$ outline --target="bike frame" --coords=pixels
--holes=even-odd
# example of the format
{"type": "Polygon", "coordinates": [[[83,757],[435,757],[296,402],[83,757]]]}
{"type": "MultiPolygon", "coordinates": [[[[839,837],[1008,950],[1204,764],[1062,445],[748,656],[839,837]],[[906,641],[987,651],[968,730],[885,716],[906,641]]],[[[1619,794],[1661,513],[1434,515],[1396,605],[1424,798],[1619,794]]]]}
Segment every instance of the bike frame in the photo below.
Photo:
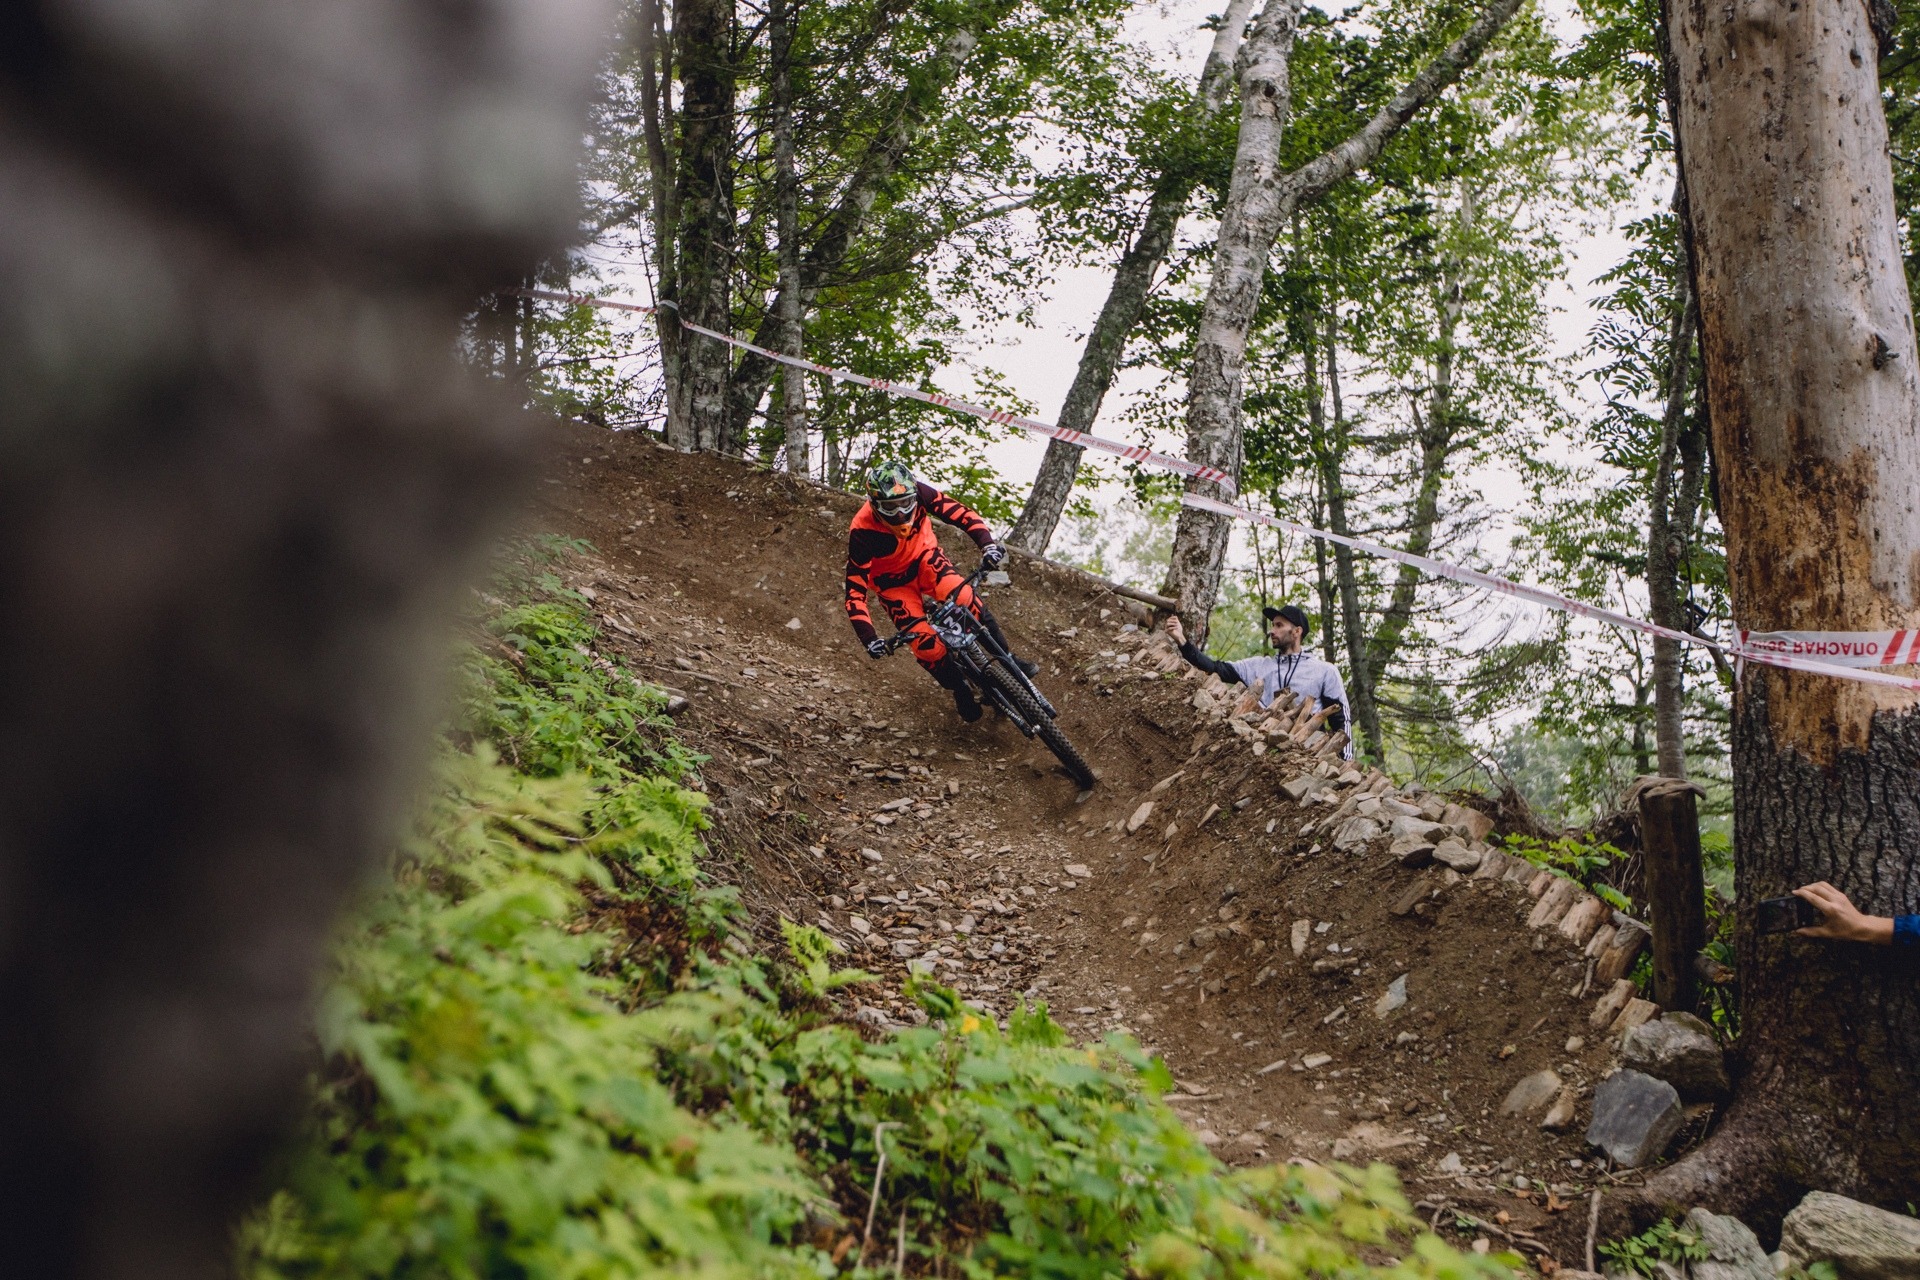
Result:
{"type": "MultiPolygon", "coordinates": [[[[970,682],[995,705],[1030,739],[1037,728],[1028,722],[994,684],[981,678],[987,668],[994,664],[1026,688],[1051,719],[1058,712],[969,609],[958,602],[958,589],[945,600],[926,599],[926,619],[970,682]]],[[[989,570],[984,563],[961,584],[978,594],[978,584],[989,570]]],[[[889,639],[889,647],[896,648],[909,642],[904,631],[889,639]]]]}

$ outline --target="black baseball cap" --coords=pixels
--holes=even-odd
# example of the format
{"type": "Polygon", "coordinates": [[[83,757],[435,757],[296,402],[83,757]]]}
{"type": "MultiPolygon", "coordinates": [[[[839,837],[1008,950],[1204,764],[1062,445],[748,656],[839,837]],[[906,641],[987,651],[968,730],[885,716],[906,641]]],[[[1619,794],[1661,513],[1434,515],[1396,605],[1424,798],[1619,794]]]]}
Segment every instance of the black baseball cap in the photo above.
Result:
{"type": "Polygon", "coordinates": [[[1310,622],[1306,612],[1294,604],[1279,607],[1267,606],[1262,609],[1263,618],[1270,623],[1276,618],[1283,618],[1301,630],[1304,635],[1310,631],[1310,622]]]}

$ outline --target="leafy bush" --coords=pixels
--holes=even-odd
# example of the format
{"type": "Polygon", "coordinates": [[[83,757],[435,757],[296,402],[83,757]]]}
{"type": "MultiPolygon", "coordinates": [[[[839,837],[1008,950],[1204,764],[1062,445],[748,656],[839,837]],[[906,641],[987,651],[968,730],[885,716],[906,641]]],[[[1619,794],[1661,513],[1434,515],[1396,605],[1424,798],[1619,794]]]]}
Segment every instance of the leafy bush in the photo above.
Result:
{"type": "Polygon", "coordinates": [[[1708,1249],[1699,1236],[1670,1220],[1663,1220],[1639,1235],[1600,1245],[1600,1253],[1626,1271],[1651,1279],[1655,1274],[1655,1263],[1662,1262],[1678,1265],[1705,1260],[1709,1257],[1708,1249]]]}
{"type": "Polygon", "coordinates": [[[1076,1047],[1041,1006],[1017,1008],[1004,1029],[932,982],[912,988],[929,1022],[873,1041],[830,1015],[830,993],[868,975],[832,969],[830,940],[817,930],[784,922],[786,959],[756,957],[730,891],[704,883],[698,863],[705,798],[682,785],[698,760],[669,738],[654,695],[597,654],[590,618],[557,584],[524,574],[521,604],[500,607],[469,662],[465,711],[413,833],[342,936],[320,1015],[311,1107],[278,1189],[238,1230],[239,1270],[252,1280],[322,1277],[609,1277],[668,1271],[689,1276],[819,1276],[892,1267],[1051,1277],[1493,1276],[1499,1263],[1458,1253],[1419,1229],[1388,1168],[1306,1167],[1227,1172],[1158,1099],[1171,1077],[1125,1037],[1076,1047]]]}

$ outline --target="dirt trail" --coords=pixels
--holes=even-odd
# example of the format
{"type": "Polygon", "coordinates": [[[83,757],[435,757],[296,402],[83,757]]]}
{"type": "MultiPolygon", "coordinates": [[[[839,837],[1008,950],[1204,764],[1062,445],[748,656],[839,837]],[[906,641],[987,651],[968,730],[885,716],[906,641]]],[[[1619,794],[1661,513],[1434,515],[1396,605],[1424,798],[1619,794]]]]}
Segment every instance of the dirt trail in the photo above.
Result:
{"type": "MultiPolygon", "coordinates": [[[[1393,1162],[1441,1225],[1477,1218],[1465,1232],[1579,1265],[1587,1194],[1599,1172],[1579,1137],[1610,1050],[1579,936],[1525,923],[1538,908],[1519,867],[1507,878],[1403,867],[1382,837],[1338,850],[1330,837],[1368,789],[1380,823],[1438,801],[1384,791],[1385,783],[1197,709],[1198,673],[1165,670],[1166,642],[1141,629],[1145,612],[1070,570],[1016,561],[1013,586],[989,595],[1017,649],[1042,662],[1041,684],[1102,782],[1082,795],[1044,752],[993,715],[970,727],[909,658],[874,662],[854,642],[840,606],[849,498],[719,459],[676,455],[641,438],[563,427],[553,448],[541,525],[595,545],[570,571],[595,604],[607,635],[635,667],[690,699],[679,719],[684,739],[712,758],[703,772],[716,817],[715,844],[764,928],[783,915],[827,929],[886,989],[863,988],[849,1012],[872,1027],[917,1017],[898,989],[911,958],[996,1015],[1023,994],[1045,999],[1062,1023],[1085,1037],[1123,1028],[1166,1059],[1182,1086],[1172,1100],[1223,1159],[1237,1164],[1300,1158],[1393,1162]],[[1576,1113],[1561,1133],[1540,1126],[1556,1088],[1518,1116],[1501,1111],[1516,1082],[1552,1069],[1576,1113]],[[1296,804],[1282,784],[1318,791],[1296,804]]],[[[948,549],[966,566],[972,547],[955,535],[948,549]]]]}

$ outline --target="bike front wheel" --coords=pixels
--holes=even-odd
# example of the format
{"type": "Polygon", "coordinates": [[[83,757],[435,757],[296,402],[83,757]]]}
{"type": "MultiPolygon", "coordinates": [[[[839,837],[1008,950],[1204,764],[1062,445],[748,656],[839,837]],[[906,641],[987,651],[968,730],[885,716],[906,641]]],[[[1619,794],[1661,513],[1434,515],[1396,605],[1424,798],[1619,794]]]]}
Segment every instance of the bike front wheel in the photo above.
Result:
{"type": "Polygon", "coordinates": [[[1026,720],[1082,790],[1092,790],[1096,780],[1092,769],[1019,678],[1005,670],[997,660],[985,668],[980,677],[984,681],[991,682],[995,689],[1014,706],[1022,718],[1026,720]]]}

